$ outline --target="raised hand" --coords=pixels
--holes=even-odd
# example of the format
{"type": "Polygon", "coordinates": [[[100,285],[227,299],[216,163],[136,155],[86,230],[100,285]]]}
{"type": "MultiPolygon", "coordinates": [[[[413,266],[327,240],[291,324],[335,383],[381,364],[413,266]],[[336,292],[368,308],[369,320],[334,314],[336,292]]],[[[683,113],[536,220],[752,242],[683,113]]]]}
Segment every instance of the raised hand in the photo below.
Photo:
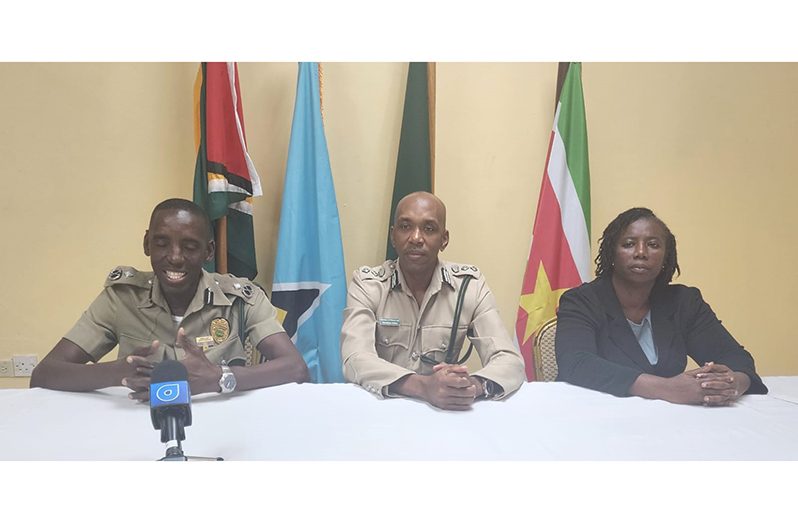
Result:
{"type": "Polygon", "coordinates": [[[209,361],[203,350],[196,345],[193,340],[185,334],[185,330],[181,327],[178,331],[176,345],[185,351],[185,358],[181,361],[186,368],[189,380],[189,384],[192,395],[207,392],[220,392],[219,381],[221,377],[221,367],[209,361]]]}

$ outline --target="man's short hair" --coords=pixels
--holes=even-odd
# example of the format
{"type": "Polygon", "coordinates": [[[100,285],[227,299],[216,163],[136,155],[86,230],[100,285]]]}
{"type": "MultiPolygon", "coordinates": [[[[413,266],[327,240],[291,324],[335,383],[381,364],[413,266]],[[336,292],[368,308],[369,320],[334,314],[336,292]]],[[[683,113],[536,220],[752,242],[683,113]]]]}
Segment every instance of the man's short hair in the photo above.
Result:
{"type": "Polygon", "coordinates": [[[163,211],[177,211],[182,210],[188,212],[202,221],[205,225],[209,240],[213,238],[213,234],[210,220],[204,209],[193,202],[182,198],[172,198],[163,201],[156,205],[151,214],[150,219],[150,228],[156,213],[163,211]]]}

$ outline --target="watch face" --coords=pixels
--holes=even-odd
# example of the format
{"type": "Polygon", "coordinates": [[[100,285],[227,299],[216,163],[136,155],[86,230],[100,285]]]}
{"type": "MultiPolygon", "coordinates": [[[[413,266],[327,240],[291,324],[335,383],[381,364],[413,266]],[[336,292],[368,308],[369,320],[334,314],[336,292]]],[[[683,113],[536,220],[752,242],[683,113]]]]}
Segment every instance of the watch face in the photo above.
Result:
{"type": "Polygon", "coordinates": [[[232,391],[236,386],[236,382],[235,375],[231,372],[223,377],[222,384],[223,389],[228,391],[232,391]]]}
{"type": "Polygon", "coordinates": [[[486,380],[485,385],[485,389],[486,395],[487,397],[491,397],[493,396],[495,391],[494,390],[493,382],[489,380],[486,380]]]}

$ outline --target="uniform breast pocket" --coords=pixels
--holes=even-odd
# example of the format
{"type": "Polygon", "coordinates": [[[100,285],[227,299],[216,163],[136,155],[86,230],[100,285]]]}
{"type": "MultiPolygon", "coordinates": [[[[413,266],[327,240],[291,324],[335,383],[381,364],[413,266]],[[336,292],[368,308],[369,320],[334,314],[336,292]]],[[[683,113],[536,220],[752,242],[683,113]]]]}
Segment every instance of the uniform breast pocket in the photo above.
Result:
{"type": "MultiPolygon", "coordinates": [[[[445,361],[445,357],[451,333],[451,325],[431,325],[422,328],[421,339],[422,354],[425,365],[434,366],[433,361],[439,363],[445,361]]],[[[466,336],[467,326],[459,326],[457,331],[455,343],[455,351],[463,345],[466,336]]]]}
{"type": "Polygon", "coordinates": [[[407,325],[380,325],[378,324],[376,328],[376,349],[379,357],[385,360],[399,364],[401,360],[406,359],[408,354],[410,334],[411,327],[407,325]]]}
{"type": "MultiPolygon", "coordinates": [[[[119,359],[125,358],[137,351],[141,352],[142,349],[149,348],[153,341],[152,339],[148,340],[122,333],[119,337],[118,343],[119,347],[119,359]]],[[[148,358],[152,361],[160,361],[163,359],[164,349],[163,343],[158,350],[148,358]]]]}
{"type": "Polygon", "coordinates": [[[221,343],[210,347],[204,352],[209,361],[215,364],[219,364],[222,360],[226,361],[228,365],[245,365],[246,361],[246,356],[242,342],[237,335],[231,335],[228,339],[221,343]]]}

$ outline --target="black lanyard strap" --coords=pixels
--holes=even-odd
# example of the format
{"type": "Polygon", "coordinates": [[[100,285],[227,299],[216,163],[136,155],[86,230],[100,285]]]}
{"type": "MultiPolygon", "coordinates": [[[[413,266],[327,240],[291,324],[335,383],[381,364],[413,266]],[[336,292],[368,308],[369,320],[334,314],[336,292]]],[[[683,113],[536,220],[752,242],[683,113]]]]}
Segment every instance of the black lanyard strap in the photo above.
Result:
{"type": "Polygon", "coordinates": [[[455,347],[460,316],[462,311],[463,304],[467,287],[473,276],[465,274],[458,294],[450,336],[444,361],[449,364],[456,364],[461,365],[467,360],[471,353],[473,348],[473,344],[469,343],[469,348],[465,356],[458,361],[458,359],[461,347],[455,347]]]}

